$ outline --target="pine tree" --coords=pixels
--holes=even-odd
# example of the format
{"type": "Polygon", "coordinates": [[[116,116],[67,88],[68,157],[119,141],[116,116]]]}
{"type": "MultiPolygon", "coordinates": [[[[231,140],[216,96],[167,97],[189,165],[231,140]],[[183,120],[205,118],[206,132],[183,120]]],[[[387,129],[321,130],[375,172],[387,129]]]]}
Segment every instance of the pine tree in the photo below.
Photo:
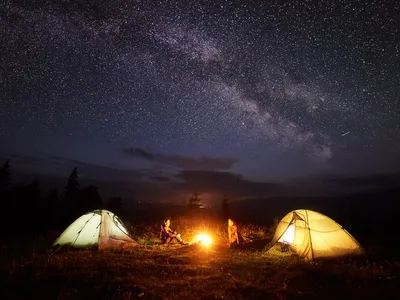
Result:
{"type": "Polygon", "coordinates": [[[79,193],[80,187],[79,181],[77,168],[75,167],[70,174],[68,180],[67,184],[65,188],[65,198],[71,198],[77,197],[78,193],[79,193]]]}
{"type": "Polygon", "coordinates": [[[68,180],[66,187],[65,185],[65,190],[63,202],[65,210],[66,218],[67,222],[77,217],[77,215],[79,212],[79,196],[80,186],[79,182],[78,171],[76,167],[75,167],[70,174],[68,180]]]}
{"type": "Polygon", "coordinates": [[[96,209],[101,209],[102,207],[102,200],[98,191],[98,187],[92,185],[84,188],[79,191],[79,202],[77,205],[77,212],[78,214],[82,214],[96,209]]]}
{"type": "Polygon", "coordinates": [[[225,195],[222,201],[222,218],[225,219],[229,218],[230,214],[230,209],[229,200],[227,196],[225,195]]]}

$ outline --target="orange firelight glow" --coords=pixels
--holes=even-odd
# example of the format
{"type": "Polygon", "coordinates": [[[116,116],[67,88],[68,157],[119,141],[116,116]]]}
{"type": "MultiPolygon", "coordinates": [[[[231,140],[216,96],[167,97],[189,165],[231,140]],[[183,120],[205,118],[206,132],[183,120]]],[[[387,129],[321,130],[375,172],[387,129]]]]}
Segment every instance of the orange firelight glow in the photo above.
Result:
{"type": "Polygon", "coordinates": [[[203,234],[199,234],[199,236],[198,234],[195,240],[197,244],[198,243],[205,246],[210,246],[212,243],[212,239],[207,235],[203,234]]]}

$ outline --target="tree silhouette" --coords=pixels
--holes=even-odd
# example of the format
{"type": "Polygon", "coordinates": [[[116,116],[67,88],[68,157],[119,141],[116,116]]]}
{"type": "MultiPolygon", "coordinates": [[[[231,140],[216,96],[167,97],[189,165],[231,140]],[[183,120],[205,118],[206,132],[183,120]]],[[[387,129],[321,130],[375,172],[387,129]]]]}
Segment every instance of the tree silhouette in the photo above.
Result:
{"type": "Polygon", "coordinates": [[[6,160],[6,161],[2,166],[0,170],[0,193],[6,192],[9,188],[11,184],[11,174],[9,160],[6,160]]]}
{"type": "Polygon", "coordinates": [[[40,192],[39,185],[40,187],[39,181],[40,180],[36,177],[28,187],[29,188],[31,192],[31,196],[35,198],[35,199],[40,198],[40,192]]]}
{"type": "Polygon", "coordinates": [[[109,199],[106,205],[106,209],[110,210],[110,211],[119,216],[122,216],[123,214],[123,206],[121,197],[113,197],[109,199]]]}
{"type": "Polygon", "coordinates": [[[102,200],[100,196],[98,191],[98,187],[97,187],[93,185],[84,188],[79,191],[79,202],[77,208],[77,212],[78,214],[82,214],[96,209],[101,209],[102,207],[102,200]]]}
{"type": "Polygon", "coordinates": [[[56,207],[58,203],[59,199],[59,193],[57,188],[50,190],[46,197],[45,198],[46,207],[56,207]]]}
{"type": "Polygon", "coordinates": [[[9,223],[9,219],[10,219],[13,212],[13,205],[12,203],[10,187],[11,183],[11,176],[9,160],[6,160],[6,161],[2,166],[0,170],[0,205],[4,210],[7,213],[1,218],[0,219],[0,226],[9,223]]]}
{"type": "Polygon", "coordinates": [[[31,233],[41,228],[43,224],[42,222],[43,218],[41,214],[40,206],[42,203],[41,193],[40,192],[38,179],[36,178],[30,184],[23,186],[17,186],[12,189],[11,202],[12,205],[7,213],[9,215],[10,221],[14,219],[18,215],[18,222],[13,222],[13,226],[8,226],[9,230],[14,230],[20,234],[27,233],[31,233]]]}
{"type": "Polygon", "coordinates": [[[191,197],[189,199],[188,208],[192,210],[196,210],[200,208],[201,206],[201,198],[199,196],[202,194],[197,192],[192,193],[191,197]]]}
{"type": "Polygon", "coordinates": [[[43,208],[43,213],[45,216],[46,224],[46,228],[52,228],[56,226],[56,225],[60,225],[59,222],[60,222],[59,217],[60,214],[57,208],[59,205],[59,193],[57,188],[55,188],[50,191],[44,199],[43,208]]]}
{"type": "Polygon", "coordinates": [[[230,206],[228,197],[225,194],[224,197],[222,200],[222,208],[221,215],[223,219],[228,219],[230,215],[230,206]]]}
{"type": "Polygon", "coordinates": [[[77,197],[78,194],[80,189],[79,179],[78,174],[77,167],[75,167],[70,174],[68,180],[67,184],[65,187],[65,198],[73,198],[77,197]]]}
{"type": "Polygon", "coordinates": [[[29,229],[33,231],[34,230],[42,228],[44,225],[44,221],[42,207],[43,203],[40,190],[40,186],[39,179],[35,178],[30,185],[25,186],[24,200],[23,198],[24,203],[25,217],[29,225],[29,229]]]}
{"type": "Polygon", "coordinates": [[[79,182],[78,171],[76,167],[75,167],[70,174],[67,183],[65,187],[65,191],[63,201],[65,216],[66,221],[68,222],[72,219],[76,218],[79,213],[79,196],[80,186],[79,182]]]}

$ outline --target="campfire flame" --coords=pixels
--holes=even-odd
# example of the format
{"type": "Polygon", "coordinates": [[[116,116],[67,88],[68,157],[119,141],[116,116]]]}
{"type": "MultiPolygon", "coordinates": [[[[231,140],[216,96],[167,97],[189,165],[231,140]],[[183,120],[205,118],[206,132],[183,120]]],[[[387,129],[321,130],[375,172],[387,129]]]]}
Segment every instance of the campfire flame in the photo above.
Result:
{"type": "Polygon", "coordinates": [[[198,234],[195,240],[197,244],[198,243],[205,246],[208,246],[212,244],[212,239],[207,235],[203,234],[199,234],[199,236],[198,234]]]}

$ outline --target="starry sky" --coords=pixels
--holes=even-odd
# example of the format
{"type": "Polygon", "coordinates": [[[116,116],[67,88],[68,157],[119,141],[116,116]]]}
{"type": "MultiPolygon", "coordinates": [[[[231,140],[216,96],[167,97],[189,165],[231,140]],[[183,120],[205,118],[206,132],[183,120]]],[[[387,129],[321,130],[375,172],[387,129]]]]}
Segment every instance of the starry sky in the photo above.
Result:
{"type": "Polygon", "coordinates": [[[268,193],[272,184],[330,177],[363,176],[400,171],[400,4],[395,1],[373,0],[347,1],[206,1],[50,0],[32,4],[22,1],[8,0],[0,4],[0,151],[1,157],[9,157],[16,167],[44,173],[68,175],[72,166],[80,166],[81,176],[106,181],[121,181],[151,190],[157,185],[161,188],[197,187],[205,192],[230,189],[239,194],[257,196],[268,193]]]}

